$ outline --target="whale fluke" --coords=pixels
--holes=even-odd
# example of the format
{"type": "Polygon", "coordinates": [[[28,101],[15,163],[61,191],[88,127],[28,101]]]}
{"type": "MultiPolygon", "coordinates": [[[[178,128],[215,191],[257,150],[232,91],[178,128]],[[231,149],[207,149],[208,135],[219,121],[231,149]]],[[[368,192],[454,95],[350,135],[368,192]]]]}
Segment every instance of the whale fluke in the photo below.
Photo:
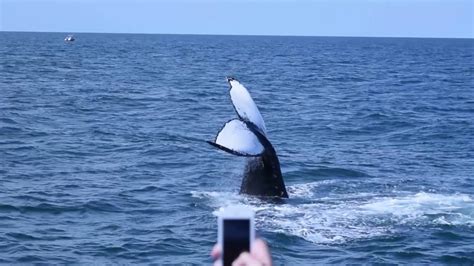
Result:
{"type": "Polygon", "coordinates": [[[249,157],[244,171],[244,175],[240,189],[240,193],[258,196],[288,198],[288,194],[286,190],[281,172],[279,160],[275,150],[271,143],[266,136],[266,128],[263,118],[248,91],[240,82],[233,78],[227,78],[230,88],[230,94],[231,100],[238,117],[227,122],[218,133],[214,141],[208,141],[209,144],[234,155],[249,157]]]}

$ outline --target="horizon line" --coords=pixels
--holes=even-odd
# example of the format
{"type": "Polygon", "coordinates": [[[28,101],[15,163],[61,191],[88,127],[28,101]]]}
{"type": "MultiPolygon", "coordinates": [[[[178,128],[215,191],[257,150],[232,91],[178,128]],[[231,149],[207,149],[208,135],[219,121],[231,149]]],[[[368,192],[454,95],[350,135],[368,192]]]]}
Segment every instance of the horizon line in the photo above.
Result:
{"type": "Polygon", "coordinates": [[[417,36],[361,36],[339,35],[285,35],[263,34],[239,34],[205,33],[156,33],[142,32],[144,33],[136,32],[98,32],[76,31],[66,32],[68,31],[40,31],[6,30],[0,30],[0,32],[19,33],[54,33],[77,34],[119,34],[142,35],[172,35],[205,36],[237,36],[260,37],[318,37],[353,38],[395,38],[418,39],[460,39],[473,40],[474,36],[472,37],[445,37],[423,36],[425,37],[417,36]]]}

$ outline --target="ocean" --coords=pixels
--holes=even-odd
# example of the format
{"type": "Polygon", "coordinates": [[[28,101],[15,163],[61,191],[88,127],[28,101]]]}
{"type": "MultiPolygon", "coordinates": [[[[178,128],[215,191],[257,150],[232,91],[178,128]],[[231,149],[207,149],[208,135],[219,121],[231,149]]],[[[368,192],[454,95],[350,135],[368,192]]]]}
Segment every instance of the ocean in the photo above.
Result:
{"type": "Polygon", "coordinates": [[[28,33],[0,32],[0,263],[89,264],[211,264],[210,251],[217,238],[217,211],[224,206],[243,203],[256,211],[256,233],[269,243],[275,265],[356,264],[362,263],[413,264],[474,264],[474,39],[454,39],[307,37],[96,34],[77,33],[73,44],[62,41],[68,33],[28,33]],[[204,141],[213,139],[224,123],[236,116],[229,97],[226,76],[233,76],[248,88],[265,120],[269,138],[278,153],[290,199],[277,203],[238,194],[246,159],[218,151],[204,141]]]}

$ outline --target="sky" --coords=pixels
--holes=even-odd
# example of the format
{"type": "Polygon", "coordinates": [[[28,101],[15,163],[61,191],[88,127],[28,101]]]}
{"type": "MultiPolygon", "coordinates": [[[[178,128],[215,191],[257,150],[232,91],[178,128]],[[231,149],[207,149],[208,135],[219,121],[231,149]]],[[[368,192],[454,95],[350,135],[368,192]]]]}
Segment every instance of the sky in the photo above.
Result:
{"type": "Polygon", "coordinates": [[[346,36],[389,37],[433,37],[456,38],[474,38],[474,0],[273,0],[105,0],[0,0],[0,31],[80,32],[125,33],[217,34],[248,35],[346,36]]]}

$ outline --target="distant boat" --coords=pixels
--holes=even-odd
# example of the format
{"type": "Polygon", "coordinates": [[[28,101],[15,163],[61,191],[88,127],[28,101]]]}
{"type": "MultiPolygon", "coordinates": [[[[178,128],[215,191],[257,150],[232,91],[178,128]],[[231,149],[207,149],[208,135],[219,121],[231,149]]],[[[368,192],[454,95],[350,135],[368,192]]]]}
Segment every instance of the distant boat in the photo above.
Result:
{"type": "Polygon", "coordinates": [[[67,42],[71,42],[75,41],[75,39],[73,35],[69,35],[65,37],[64,41],[67,42]]]}

